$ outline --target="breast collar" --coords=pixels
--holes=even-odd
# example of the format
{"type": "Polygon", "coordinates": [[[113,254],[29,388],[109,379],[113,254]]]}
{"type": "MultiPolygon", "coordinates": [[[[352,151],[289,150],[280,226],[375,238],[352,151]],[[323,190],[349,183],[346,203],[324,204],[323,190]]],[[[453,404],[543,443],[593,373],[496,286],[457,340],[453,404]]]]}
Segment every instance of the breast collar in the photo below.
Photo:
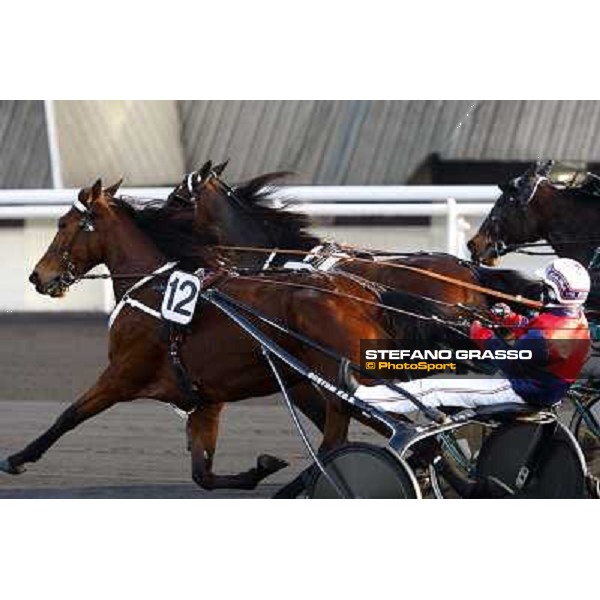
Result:
{"type": "Polygon", "coordinates": [[[135,299],[130,297],[131,293],[139,289],[155,278],[155,277],[164,273],[175,267],[178,263],[177,261],[165,263],[150,274],[144,277],[131,286],[124,294],[113,310],[109,318],[108,327],[110,329],[119,315],[122,309],[127,305],[137,309],[160,320],[163,319],[160,312],[135,299]]]}

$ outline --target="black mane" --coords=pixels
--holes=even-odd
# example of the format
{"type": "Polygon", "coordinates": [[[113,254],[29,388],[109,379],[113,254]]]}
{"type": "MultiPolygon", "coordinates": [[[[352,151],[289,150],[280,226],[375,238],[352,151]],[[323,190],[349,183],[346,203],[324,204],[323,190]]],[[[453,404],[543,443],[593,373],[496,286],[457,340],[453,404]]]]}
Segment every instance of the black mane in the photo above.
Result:
{"type": "Polygon", "coordinates": [[[258,220],[262,220],[262,224],[268,231],[274,247],[308,250],[320,244],[321,240],[305,230],[311,225],[310,219],[307,215],[286,210],[284,202],[281,207],[268,206],[273,203],[273,195],[276,189],[273,185],[274,182],[290,175],[290,172],[274,172],[258,176],[246,182],[238,184],[233,188],[235,195],[243,204],[246,209],[258,220]]]}
{"type": "Polygon", "coordinates": [[[132,217],[136,224],[157,246],[168,259],[180,261],[181,268],[188,270],[193,270],[200,267],[213,267],[225,261],[225,256],[212,247],[220,243],[220,233],[216,227],[200,232],[194,229],[194,223],[195,211],[193,206],[175,201],[152,200],[143,202],[135,198],[123,196],[112,198],[113,205],[123,210],[132,217]]]}

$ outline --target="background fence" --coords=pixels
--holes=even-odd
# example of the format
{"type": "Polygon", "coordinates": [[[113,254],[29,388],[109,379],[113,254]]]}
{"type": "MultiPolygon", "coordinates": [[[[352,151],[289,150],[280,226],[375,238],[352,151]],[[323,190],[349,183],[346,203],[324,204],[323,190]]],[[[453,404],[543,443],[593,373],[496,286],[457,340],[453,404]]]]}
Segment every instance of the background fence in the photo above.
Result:
{"type": "MultiPolygon", "coordinates": [[[[275,197],[290,203],[290,209],[306,212],[315,220],[314,230],[318,235],[362,247],[403,252],[420,251],[443,251],[466,257],[466,241],[489,211],[500,190],[494,186],[284,186],[279,189],[275,197]],[[416,225],[397,224],[395,217],[430,217],[416,225]],[[376,224],[364,224],[377,217],[376,224]]],[[[73,189],[46,190],[0,190],[0,252],[4,258],[2,287],[0,291],[0,311],[109,311],[113,304],[111,282],[89,281],[76,285],[67,296],[59,301],[40,296],[27,281],[29,273],[50,242],[56,230],[56,219],[68,210],[77,193],[73,189]]],[[[123,188],[124,194],[146,198],[165,198],[172,188],[123,188]]],[[[524,269],[538,268],[541,258],[513,256],[505,259],[505,264],[524,269]]]]}
{"type": "MultiPolygon", "coordinates": [[[[291,204],[313,217],[315,234],[358,246],[395,251],[445,251],[465,256],[465,239],[474,231],[498,194],[495,185],[521,174],[531,161],[541,156],[564,161],[563,176],[570,177],[569,169],[600,169],[600,139],[595,133],[600,123],[600,101],[176,101],[113,100],[109,101],[0,101],[0,251],[3,258],[0,311],[106,311],[113,304],[110,288],[97,280],[78,285],[60,302],[38,295],[26,278],[54,235],[57,217],[69,207],[77,188],[90,185],[99,175],[107,185],[124,176],[128,194],[161,198],[189,171],[198,168],[204,161],[232,159],[224,175],[230,184],[270,171],[294,171],[296,186],[282,187],[281,196],[295,199],[291,204]]],[[[503,263],[525,269],[536,266],[542,259],[510,255],[503,263]]]]}

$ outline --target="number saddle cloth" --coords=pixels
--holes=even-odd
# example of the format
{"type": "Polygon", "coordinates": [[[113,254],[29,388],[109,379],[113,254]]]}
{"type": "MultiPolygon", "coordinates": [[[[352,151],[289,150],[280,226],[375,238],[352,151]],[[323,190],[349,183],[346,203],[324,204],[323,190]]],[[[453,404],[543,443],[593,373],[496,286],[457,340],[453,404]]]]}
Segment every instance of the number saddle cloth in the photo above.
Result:
{"type": "Polygon", "coordinates": [[[132,293],[140,289],[157,277],[166,273],[177,266],[178,262],[168,262],[138,281],[127,290],[116,305],[109,318],[108,328],[111,328],[125,306],[129,306],[137,309],[159,320],[167,320],[181,324],[187,324],[191,321],[200,291],[208,284],[212,284],[219,278],[219,274],[207,277],[204,269],[199,269],[192,274],[182,271],[174,271],[170,276],[166,286],[160,311],[153,308],[136,299],[131,297],[132,293]]]}

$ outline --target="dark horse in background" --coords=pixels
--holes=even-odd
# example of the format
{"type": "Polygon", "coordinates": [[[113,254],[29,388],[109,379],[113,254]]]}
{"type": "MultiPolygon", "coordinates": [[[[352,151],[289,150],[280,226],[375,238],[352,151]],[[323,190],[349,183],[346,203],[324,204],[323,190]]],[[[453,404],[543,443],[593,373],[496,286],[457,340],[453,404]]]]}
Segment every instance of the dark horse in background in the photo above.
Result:
{"type": "MultiPolygon", "coordinates": [[[[213,167],[209,160],[201,169],[188,175],[169,197],[168,203],[194,202],[200,234],[205,233],[207,228],[218,227],[223,245],[276,249],[281,249],[269,264],[270,267],[281,267],[289,261],[301,262],[305,256],[284,250],[308,252],[319,246],[328,246],[326,242],[307,231],[311,223],[306,215],[273,205],[274,184],[289,173],[278,172],[261,175],[243,183],[230,187],[220,178],[226,163],[213,167]]],[[[442,253],[414,253],[377,260],[377,253],[342,245],[338,250],[347,255],[335,264],[332,271],[359,276],[390,291],[400,291],[412,294],[416,298],[430,298],[440,313],[452,319],[466,314],[462,307],[472,307],[482,310],[499,301],[499,297],[484,292],[480,288],[490,288],[499,292],[539,300],[541,284],[513,270],[488,268],[442,253]]],[[[260,269],[270,256],[268,252],[232,250],[230,256],[236,266],[260,269]]],[[[392,303],[405,301],[405,295],[399,299],[391,293],[382,297],[392,303]]],[[[512,307],[523,311],[523,306],[517,303],[512,307]]],[[[420,304],[426,310],[431,310],[431,305],[420,304]]]]}
{"type": "MultiPolygon", "coordinates": [[[[521,176],[500,186],[502,192],[476,234],[467,244],[473,260],[489,265],[495,264],[501,256],[522,246],[546,240],[557,256],[572,258],[587,267],[600,243],[600,177],[587,172],[577,184],[568,185],[553,183],[550,178],[554,161],[538,161],[521,176]]],[[[592,281],[592,290],[587,303],[588,307],[600,308],[600,272],[593,269],[590,273],[592,281]]]]}
{"type": "MultiPolygon", "coordinates": [[[[468,244],[473,260],[494,264],[506,253],[519,250],[522,245],[534,244],[545,240],[557,256],[575,259],[588,268],[591,280],[591,292],[585,305],[591,325],[592,337],[598,341],[600,308],[600,272],[596,250],[600,245],[600,177],[590,173],[581,174],[575,173],[570,184],[556,183],[551,180],[553,161],[538,161],[521,176],[500,186],[502,193],[475,235],[468,244]]],[[[596,350],[583,368],[581,382],[573,390],[576,410],[571,425],[590,465],[599,473],[600,463],[600,405],[597,400],[600,378],[600,361],[596,350]]]]}
{"type": "MultiPolygon", "coordinates": [[[[222,268],[223,258],[210,245],[217,241],[208,230],[203,238],[193,231],[193,211],[168,205],[135,210],[130,202],[114,197],[119,185],[103,190],[100,181],[81,191],[76,205],[59,220],[57,234],[29,278],[39,293],[59,297],[96,265],[106,264],[113,278],[115,296],[118,302],[133,283],[162,267],[176,254],[187,268],[200,266],[212,270],[211,286],[241,301],[353,361],[360,362],[360,339],[387,339],[381,324],[381,309],[371,304],[378,296],[347,278],[321,273],[293,273],[280,276],[281,284],[293,282],[301,287],[267,285],[245,280],[222,268]],[[368,301],[364,303],[326,293],[328,289],[368,301]]],[[[256,467],[235,475],[217,475],[211,470],[217,442],[220,414],[224,404],[276,392],[278,387],[257,343],[211,303],[203,302],[195,314],[180,352],[196,393],[193,398],[181,388],[169,357],[170,331],[163,320],[127,304],[115,320],[109,337],[109,364],[93,386],[63,412],[49,429],[22,449],[0,462],[0,469],[13,475],[22,472],[27,464],[36,461],[67,432],[119,402],[145,398],[173,404],[188,414],[187,429],[194,481],[205,488],[254,488],[262,479],[287,465],[284,461],[265,455],[258,458],[256,467]]],[[[270,330],[270,336],[321,376],[336,381],[338,363],[298,341],[270,330]]],[[[346,439],[348,416],[333,396],[326,404],[322,449],[332,448],[346,439]]],[[[157,279],[133,292],[134,299],[155,310],[160,309],[165,280],[157,279]]]]}

